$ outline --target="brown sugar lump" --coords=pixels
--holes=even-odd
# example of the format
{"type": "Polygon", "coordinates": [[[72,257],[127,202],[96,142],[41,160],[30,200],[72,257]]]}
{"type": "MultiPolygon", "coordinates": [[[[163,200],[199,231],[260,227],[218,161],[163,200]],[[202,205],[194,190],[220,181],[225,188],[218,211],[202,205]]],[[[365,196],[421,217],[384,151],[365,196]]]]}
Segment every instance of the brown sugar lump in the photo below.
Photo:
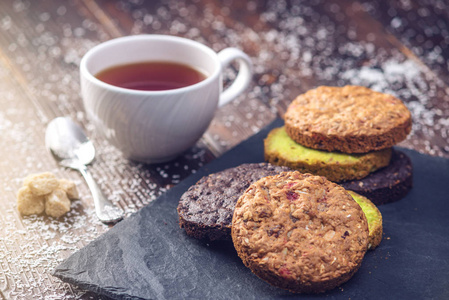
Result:
{"type": "Polygon", "coordinates": [[[311,173],[315,175],[325,176],[329,180],[336,182],[340,182],[364,178],[371,173],[389,164],[392,153],[391,148],[365,153],[356,153],[350,154],[338,152],[331,152],[309,148],[297,143],[289,137],[285,130],[285,126],[271,130],[264,142],[264,152],[265,160],[276,165],[286,166],[292,169],[305,173],[311,173]]]}
{"type": "Polygon", "coordinates": [[[75,183],[72,181],[65,179],[60,179],[58,180],[59,184],[58,188],[61,189],[66,192],[68,198],[71,200],[79,199],[79,193],[75,183]]]}
{"type": "Polygon", "coordinates": [[[298,143],[307,147],[317,149],[329,151],[338,151],[346,153],[364,153],[389,148],[405,139],[410,132],[412,124],[410,111],[400,100],[388,94],[377,92],[365,87],[357,86],[333,87],[321,86],[297,97],[289,106],[284,116],[286,130],[289,136],[298,143]]]}
{"type": "Polygon", "coordinates": [[[23,187],[18,191],[17,198],[17,206],[20,213],[24,215],[40,214],[44,212],[48,215],[57,218],[70,211],[71,199],[79,199],[79,194],[75,183],[66,179],[57,179],[54,174],[48,172],[43,173],[28,175],[24,180],[23,187]]]}
{"type": "Polygon", "coordinates": [[[192,186],[182,195],[179,203],[177,209],[180,227],[184,229],[189,236],[199,239],[216,240],[231,240],[231,224],[235,206],[238,199],[252,183],[263,177],[277,174],[290,169],[265,163],[249,163],[244,164],[202,177],[196,184],[192,186]]]}
{"type": "Polygon", "coordinates": [[[31,189],[27,186],[23,186],[18,190],[17,195],[17,208],[21,215],[28,215],[39,214],[43,213],[45,209],[44,196],[37,196],[31,192],[31,189]]]}
{"type": "Polygon", "coordinates": [[[361,208],[343,188],[323,177],[300,173],[296,171],[262,178],[250,186],[237,202],[232,223],[232,238],[237,253],[247,267],[260,278],[277,287],[300,293],[317,293],[332,289],[349,280],[359,268],[367,250],[369,230],[366,218],[361,208]]]}
{"type": "Polygon", "coordinates": [[[45,195],[50,193],[58,187],[59,183],[55,175],[49,172],[43,172],[45,173],[34,174],[27,176],[24,180],[24,185],[29,187],[31,191],[34,195],[40,196],[45,195]]]}
{"type": "Polygon", "coordinates": [[[71,203],[68,197],[67,196],[66,192],[61,189],[56,189],[46,196],[45,197],[45,212],[48,216],[52,216],[53,217],[58,218],[70,211],[70,207],[71,203]]]}

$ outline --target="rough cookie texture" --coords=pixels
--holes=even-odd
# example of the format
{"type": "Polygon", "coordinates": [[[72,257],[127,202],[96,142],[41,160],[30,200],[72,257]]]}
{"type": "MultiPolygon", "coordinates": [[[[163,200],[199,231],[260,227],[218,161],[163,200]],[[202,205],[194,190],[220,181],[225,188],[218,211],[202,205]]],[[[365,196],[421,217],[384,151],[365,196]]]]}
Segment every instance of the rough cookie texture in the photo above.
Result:
{"type": "Polygon", "coordinates": [[[372,250],[379,246],[382,239],[383,229],[382,216],[376,205],[371,201],[367,198],[356,193],[352,191],[347,191],[359,205],[362,209],[367,219],[369,230],[369,236],[368,249],[372,250]]]}
{"type": "Polygon", "coordinates": [[[363,179],[350,181],[340,183],[345,189],[353,191],[370,199],[375,205],[379,205],[393,202],[401,199],[406,196],[413,186],[413,170],[412,163],[408,156],[401,151],[394,149],[391,161],[388,166],[370,174],[363,179]]]}
{"type": "Polygon", "coordinates": [[[278,174],[279,172],[291,170],[285,167],[274,166],[266,163],[256,163],[254,164],[245,164],[203,177],[196,184],[191,187],[182,195],[177,209],[179,217],[180,227],[185,229],[188,235],[198,239],[221,240],[231,240],[231,223],[235,205],[238,199],[249,186],[252,183],[265,176],[278,174]]]}
{"type": "Polygon", "coordinates": [[[364,178],[370,173],[389,164],[392,152],[391,148],[359,154],[349,154],[337,152],[331,152],[308,148],[297,143],[288,136],[284,127],[272,129],[264,141],[264,148],[265,160],[272,164],[286,166],[304,173],[311,173],[316,175],[325,176],[328,180],[339,182],[364,178]]]}
{"type": "Polygon", "coordinates": [[[295,292],[316,293],[332,289],[346,281],[357,271],[367,250],[369,230],[366,218],[361,208],[342,187],[327,180],[323,177],[300,173],[296,171],[263,178],[251,185],[237,202],[232,223],[232,239],[237,252],[243,263],[262,279],[275,286],[295,292]]]}
{"type": "Polygon", "coordinates": [[[410,112],[401,101],[391,95],[380,93],[364,87],[357,86],[331,87],[321,86],[297,97],[289,106],[284,117],[286,130],[290,137],[298,143],[310,148],[332,151],[340,151],[346,153],[362,153],[389,148],[406,138],[410,132],[412,124],[410,112]]]}

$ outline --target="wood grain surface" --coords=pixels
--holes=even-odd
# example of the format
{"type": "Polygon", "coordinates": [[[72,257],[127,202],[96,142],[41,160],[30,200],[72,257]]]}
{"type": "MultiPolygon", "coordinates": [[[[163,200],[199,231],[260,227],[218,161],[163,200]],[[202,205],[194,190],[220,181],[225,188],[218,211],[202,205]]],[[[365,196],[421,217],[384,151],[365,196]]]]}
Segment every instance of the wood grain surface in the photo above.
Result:
{"type": "MultiPolygon", "coordinates": [[[[170,0],[158,1],[81,0],[57,1],[6,0],[0,2],[0,171],[2,176],[0,206],[0,296],[5,299],[54,299],[99,298],[51,277],[51,270],[68,256],[109,229],[95,218],[92,198],[85,183],[78,173],[59,167],[44,147],[45,126],[56,116],[69,116],[83,126],[97,148],[97,159],[89,168],[107,196],[126,211],[128,215],[140,209],[199,168],[255,133],[285,112],[286,108],[296,95],[320,85],[364,85],[379,91],[392,93],[404,101],[412,113],[414,124],[412,132],[400,145],[429,155],[449,157],[449,3],[440,0],[376,1],[323,0],[305,1],[170,0]],[[79,64],[84,53],[93,46],[115,37],[152,33],[181,36],[201,42],[217,51],[230,46],[240,48],[250,56],[254,64],[254,78],[246,93],[231,103],[219,109],[207,132],[195,146],[170,163],[153,165],[141,164],[124,159],[117,150],[96,134],[84,111],[80,95],[79,64]],[[26,174],[52,171],[59,177],[74,180],[78,185],[82,199],[72,202],[72,211],[58,220],[42,216],[21,217],[16,208],[16,194],[26,174]]],[[[235,78],[235,69],[225,71],[226,82],[235,78]]]]}

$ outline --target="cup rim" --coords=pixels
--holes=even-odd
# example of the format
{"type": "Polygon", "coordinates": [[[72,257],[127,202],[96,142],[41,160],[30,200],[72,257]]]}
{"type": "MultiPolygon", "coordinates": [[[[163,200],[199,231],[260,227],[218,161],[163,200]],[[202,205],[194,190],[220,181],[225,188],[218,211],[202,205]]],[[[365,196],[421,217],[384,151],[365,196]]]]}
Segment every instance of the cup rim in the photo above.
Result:
{"type": "Polygon", "coordinates": [[[221,71],[221,65],[216,52],[209,47],[199,42],[189,39],[177,36],[156,34],[140,34],[138,35],[133,35],[116,38],[98,44],[87,51],[82,58],[80,62],[80,75],[91,82],[99,86],[113,91],[118,92],[136,95],[150,95],[173,94],[187,92],[191,90],[200,88],[203,86],[207,85],[218,77],[221,71]],[[185,87],[166,90],[159,90],[155,91],[130,89],[116,86],[102,81],[94,76],[87,68],[87,64],[91,56],[109,46],[117,43],[138,40],[149,40],[147,39],[154,40],[173,41],[183,43],[198,48],[212,57],[216,66],[213,72],[203,80],[197,83],[185,87]]]}

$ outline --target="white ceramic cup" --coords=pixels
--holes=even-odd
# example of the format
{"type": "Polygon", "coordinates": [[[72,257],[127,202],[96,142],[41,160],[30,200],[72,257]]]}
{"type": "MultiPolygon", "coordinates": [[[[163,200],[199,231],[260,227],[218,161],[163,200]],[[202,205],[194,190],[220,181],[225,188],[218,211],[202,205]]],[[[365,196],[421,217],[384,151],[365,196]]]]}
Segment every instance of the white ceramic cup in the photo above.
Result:
{"type": "Polygon", "coordinates": [[[227,48],[217,53],[205,45],[185,38],[163,35],[136,35],[114,39],[98,45],[88,51],[82,59],[80,65],[81,89],[84,106],[88,116],[94,124],[97,131],[101,134],[113,145],[121,151],[126,158],[149,163],[165,162],[174,158],[196,143],[209,126],[217,107],[223,105],[238,96],[246,89],[252,78],[252,66],[248,55],[235,48],[227,48]],[[189,65],[203,72],[207,76],[203,81],[183,88],[161,91],[147,91],[127,89],[108,84],[94,77],[99,72],[114,66],[149,61],[164,61],[189,65]],[[239,71],[236,78],[228,88],[223,91],[222,71],[233,61],[238,62],[239,71]]]}

